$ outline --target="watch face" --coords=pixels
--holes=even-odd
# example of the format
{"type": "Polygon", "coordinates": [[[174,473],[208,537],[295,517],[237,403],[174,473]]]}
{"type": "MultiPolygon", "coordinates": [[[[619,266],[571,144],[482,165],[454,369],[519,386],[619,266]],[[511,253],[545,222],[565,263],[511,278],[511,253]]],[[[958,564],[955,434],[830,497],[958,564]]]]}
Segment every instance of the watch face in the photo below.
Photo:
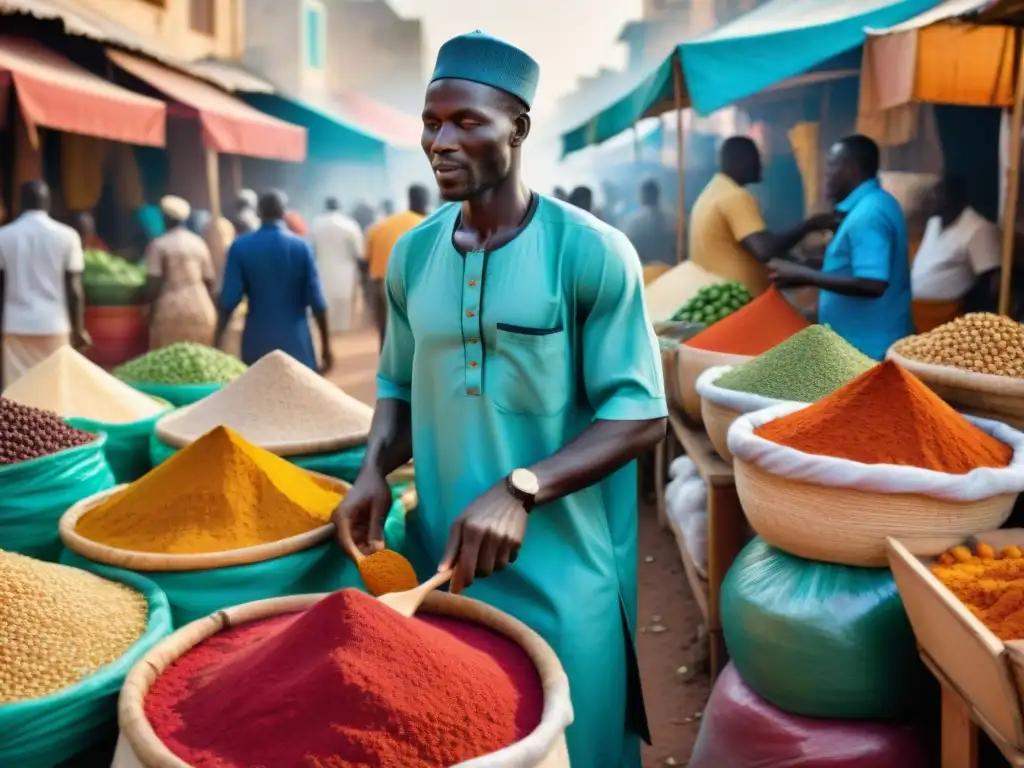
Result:
{"type": "Polygon", "coordinates": [[[534,496],[539,492],[539,482],[535,474],[529,470],[525,469],[515,469],[510,476],[510,480],[513,486],[524,493],[534,496]]]}

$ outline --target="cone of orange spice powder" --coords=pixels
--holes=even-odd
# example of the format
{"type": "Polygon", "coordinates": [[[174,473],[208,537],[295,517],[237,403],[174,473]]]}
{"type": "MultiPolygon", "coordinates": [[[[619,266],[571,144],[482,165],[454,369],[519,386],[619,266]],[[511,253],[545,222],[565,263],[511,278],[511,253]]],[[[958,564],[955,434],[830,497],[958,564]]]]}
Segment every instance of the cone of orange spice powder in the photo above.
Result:
{"type": "Polygon", "coordinates": [[[679,397],[686,415],[695,423],[701,423],[700,397],[695,388],[697,377],[711,367],[726,365],[739,365],[777,345],[811,325],[774,286],[765,293],[682,344],[678,349],[679,397]]]}
{"type": "Polygon", "coordinates": [[[910,373],[894,362],[888,361],[872,368],[814,405],[766,423],[753,431],[760,437],[805,453],[846,459],[865,464],[885,464],[910,466],[951,474],[964,474],[981,467],[1003,468],[1009,466],[1014,449],[970,423],[910,373]]]}

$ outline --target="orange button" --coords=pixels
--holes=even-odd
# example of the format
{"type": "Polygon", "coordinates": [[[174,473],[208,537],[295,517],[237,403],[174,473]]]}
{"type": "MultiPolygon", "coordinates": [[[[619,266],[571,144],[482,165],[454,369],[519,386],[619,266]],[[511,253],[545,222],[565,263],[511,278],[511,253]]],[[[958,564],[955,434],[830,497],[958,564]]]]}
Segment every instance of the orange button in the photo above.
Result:
{"type": "Polygon", "coordinates": [[[469,367],[472,368],[476,368],[478,365],[479,364],[475,361],[470,361],[469,363],[469,367]]]}
{"type": "Polygon", "coordinates": [[[477,281],[475,279],[471,279],[468,283],[469,287],[474,287],[477,285],[477,281]]]}
{"type": "Polygon", "coordinates": [[[467,395],[475,396],[479,395],[479,390],[475,388],[468,388],[466,391],[467,395]]]}
{"type": "Polygon", "coordinates": [[[468,309],[465,313],[466,317],[473,318],[475,315],[474,311],[468,309]]]}

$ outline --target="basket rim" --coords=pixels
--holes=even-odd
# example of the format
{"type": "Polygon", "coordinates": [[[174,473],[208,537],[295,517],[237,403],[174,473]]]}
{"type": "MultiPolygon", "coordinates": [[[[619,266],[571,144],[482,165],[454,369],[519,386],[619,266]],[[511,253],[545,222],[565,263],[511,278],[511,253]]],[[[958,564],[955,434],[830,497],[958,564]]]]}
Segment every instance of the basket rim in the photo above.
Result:
{"type": "Polygon", "coordinates": [[[1024,489],[1024,433],[999,422],[961,414],[968,422],[1013,448],[1013,457],[1006,467],[980,467],[962,475],[953,475],[924,468],[889,464],[865,464],[848,459],[807,453],[775,443],[757,435],[754,430],[768,422],[810,407],[811,404],[784,403],[742,415],[733,422],[728,434],[728,447],[734,458],[750,463],[765,472],[792,480],[829,487],[895,494],[917,494],[955,502],[975,501],[1009,493],[1020,494],[1024,489]]]}
{"type": "Polygon", "coordinates": [[[786,403],[793,403],[798,402],[772,398],[763,395],[718,387],[715,382],[724,374],[740,366],[730,365],[723,365],[707,369],[697,377],[695,388],[702,399],[706,399],[721,407],[725,407],[743,414],[767,408],[786,403]]]}
{"type": "MultiPolygon", "coordinates": [[[[153,682],[177,658],[222,630],[278,615],[304,611],[331,593],[316,593],[255,601],[228,608],[192,622],[179,629],[150,649],[127,674],[118,701],[118,720],[121,733],[138,758],[150,768],[191,768],[163,744],[145,716],[144,700],[153,682]]],[[[554,651],[540,635],[519,620],[475,599],[435,591],[428,595],[420,608],[428,613],[474,621],[516,642],[531,660],[541,677],[544,699],[541,720],[533,731],[517,742],[495,752],[465,761],[450,768],[495,768],[515,758],[517,764],[529,764],[529,758],[541,759],[573,720],[568,679],[554,651]]]]}
{"type": "Polygon", "coordinates": [[[930,380],[948,387],[954,387],[986,394],[1006,396],[1024,396],[1024,378],[1020,378],[968,371],[952,366],[920,362],[902,355],[895,349],[901,342],[897,341],[886,351],[886,358],[898,364],[925,381],[930,380]]]}
{"type": "MultiPolygon", "coordinates": [[[[309,549],[330,539],[336,532],[332,521],[312,530],[277,541],[222,552],[189,554],[165,554],[127,550],[99,543],[83,536],[76,531],[78,521],[101,502],[127,488],[131,484],[122,484],[81,500],[68,509],[59,519],[58,530],[61,541],[69,550],[93,562],[140,572],[190,572],[248,565],[282,557],[309,549]]],[[[309,475],[328,482],[343,495],[351,489],[350,483],[316,472],[303,470],[309,475]]]]}

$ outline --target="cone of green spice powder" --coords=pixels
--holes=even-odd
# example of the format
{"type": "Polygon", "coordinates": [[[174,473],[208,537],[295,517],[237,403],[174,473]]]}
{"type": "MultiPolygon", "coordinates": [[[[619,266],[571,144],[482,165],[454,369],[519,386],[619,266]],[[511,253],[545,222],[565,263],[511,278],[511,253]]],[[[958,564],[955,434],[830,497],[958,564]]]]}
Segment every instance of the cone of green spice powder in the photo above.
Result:
{"type": "Polygon", "coordinates": [[[827,396],[876,364],[852,346],[827,326],[814,325],[793,336],[752,360],[725,373],[714,382],[716,387],[787,401],[813,403],[827,396]]]}

